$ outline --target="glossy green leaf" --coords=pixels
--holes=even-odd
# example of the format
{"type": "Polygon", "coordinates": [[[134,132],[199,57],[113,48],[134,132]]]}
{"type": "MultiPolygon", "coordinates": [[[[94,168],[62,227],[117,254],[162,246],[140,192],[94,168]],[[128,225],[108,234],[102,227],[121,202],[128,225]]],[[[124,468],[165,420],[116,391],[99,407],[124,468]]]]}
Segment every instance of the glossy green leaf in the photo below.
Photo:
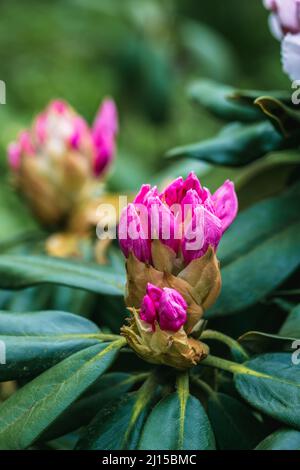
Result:
{"type": "Polygon", "coordinates": [[[294,350],[293,344],[298,337],[292,337],[270,334],[256,331],[252,331],[246,333],[238,339],[239,341],[246,349],[255,354],[260,354],[268,352],[293,352],[294,350]]]}
{"type": "Polygon", "coordinates": [[[154,408],[148,418],[144,427],[139,445],[139,449],[152,450],[211,450],[215,449],[215,442],[213,432],[207,416],[199,400],[189,394],[185,387],[178,386],[177,391],[162,399],[154,408]],[[168,423],[162,428],[162,423],[168,423]]]}
{"type": "Polygon", "coordinates": [[[280,421],[296,429],[300,430],[300,367],[292,362],[293,358],[292,354],[284,353],[271,353],[259,356],[247,362],[243,365],[239,365],[235,367],[234,379],[236,388],[243,398],[255,408],[280,421]]]}
{"type": "Polygon", "coordinates": [[[272,450],[300,450],[300,432],[296,430],[284,428],[285,429],[280,429],[273,433],[267,437],[257,446],[255,450],[261,450],[265,451],[272,450]]]}
{"type": "Polygon", "coordinates": [[[230,99],[236,90],[232,87],[209,80],[200,80],[191,84],[188,90],[189,97],[219,118],[232,121],[240,121],[245,122],[258,121],[263,119],[260,111],[254,106],[253,102],[241,102],[243,103],[230,99]]]}
{"type": "Polygon", "coordinates": [[[289,190],[284,195],[263,201],[241,213],[237,218],[230,230],[225,234],[221,242],[218,254],[221,263],[223,284],[221,294],[215,305],[207,311],[206,317],[222,316],[238,312],[253,305],[262,299],[278,286],[300,266],[300,240],[299,236],[300,222],[298,204],[300,192],[300,185],[296,185],[289,190]]]}
{"type": "Polygon", "coordinates": [[[114,272],[109,266],[102,266],[94,264],[41,256],[5,255],[0,256],[0,287],[4,289],[18,289],[30,286],[48,283],[53,284],[58,284],[90,291],[97,293],[109,295],[123,295],[125,280],[124,275],[118,272],[114,272]]]}
{"type": "Polygon", "coordinates": [[[97,380],[112,363],[125,341],[120,340],[110,343],[105,343],[89,347],[76,353],[42,374],[24,386],[13,395],[0,406],[0,449],[25,449],[35,441],[69,406],[79,398],[81,394],[97,380]]]}
{"type": "Polygon", "coordinates": [[[300,163],[300,151],[284,151],[270,154],[263,158],[256,161],[249,165],[244,169],[234,178],[235,186],[238,196],[240,211],[268,197],[274,196],[282,191],[288,186],[291,176],[299,169],[300,163]]]}
{"type": "Polygon", "coordinates": [[[259,441],[262,436],[262,428],[261,424],[249,408],[236,399],[228,395],[221,393],[214,393],[209,396],[207,407],[207,413],[215,435],[218,447],[222,450],[243,450],[252,449],[259,441]]]}
{"type": "Polygon", "coordinates": [[[242,125],[237,123],[231,124],[224,128],[216,137],[196,143],[173,149],[167,153],[167,157],[181,157],[199,159],[206,162],[220,165],[231,166],[240,166],[245,165],[261,157],[267,153],[279,149],[283,143],[283,138],[267,120],[256,124],[242,125]]]}
{"type": "Polygon", "coordinates": [[[14,313],[0,312],[0,340],[4,342],[6,347],[6,364],[0,367],[0,380],[10,380],[28,376],[33,376],[51,367],[77,351],[91,346],[100,342],[99,333],[99,329],[95,324],[88,320],[79,316],[64,312],[52,311],[43,311],[32,313],[14,313]]]}
{"type": "Polygon", "coordinates": [[[279,334],[282,336],[292,336],[293,338],[300,339],[300,305],[297,305],[290,313],[281,328],[279,334]]]}
{"type": "Polygon", "coordinates": [[[89,423],[99,411],[114,401],[119,401],[127,391],[128,392],[137,381],[136,376],[128,374],[115,372],[106,374],[101,377],[92,386],[55,421],[40,438],[41,441],[45,441],[52,440],[58,437],[69,433],[89,423]]]}
{"type": "Polygon", "coordinates": [[[94,419],[86,429],[81,439],[78,444],[77,448],[87,450],[113,450],[136,449],[142,428],[144,424],[151,402],[154,397],[156,388],[154,383],[151,379],[142,386],[138,392],[132,393],[125,395],[121,401],[118,401],[103,409],[94,419]]]}
{"type": "Polygon", "coordinates": [[[300,126],[300,114],[297,110],[287,106],[279,100],[273,97],[267,96],[263,96],[256,99],[255,104],[257,104],[263,112],[286,138],[295,137],[298,143],[300,139],[299,124],[300,126]]]}

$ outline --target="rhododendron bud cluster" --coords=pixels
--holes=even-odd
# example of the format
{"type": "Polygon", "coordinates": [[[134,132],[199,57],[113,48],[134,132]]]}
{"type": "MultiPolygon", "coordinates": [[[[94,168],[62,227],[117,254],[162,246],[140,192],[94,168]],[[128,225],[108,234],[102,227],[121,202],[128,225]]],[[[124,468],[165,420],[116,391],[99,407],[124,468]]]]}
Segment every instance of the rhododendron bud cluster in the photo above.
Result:
{"type": "Polygon", "coordinates": [[[152,239],[157,239],[173,251],[176,256],[183,263],[187,263],[194,259],[199,258],[205,254],[209,246],[216,249],[224,232],[235,218],[238,205],[233,183],[228,180],[212,195],[208,189],[202,186],[193,172],[185,180],[180,176],[160,194],[156,187],[151,188],[150,185],[143,185],[132,203],[126,207],[121,215],[119,229],[119,237],[121,249],[126,257],[132,252],[141,262],[152,263],[152,239]]]}
{"type": "Polygon", "coordinates": [[[223,234],[236,217],[238,205],[233,183],[228,180],[213,194],[203,186],[193,172],[185,179],[179,177],[161,192],[155,187],[143,185],[134,200],[122,211],[119,227],[119,242],[126,259],[127,285],[125,301],[131,315],[128,326],[122,326],[122,332],[129,344],[141,357],[150,362],[170,365],[179,369],[185,369],[196,364],[208,354],[208,347],[195,338],[200,336],[204,323],[203,314],[217,299],[221,286],[221,277],[216,251],[223,234]]]}
{"type": "Polygon", "coordinates": [[[284,71],[289,75],[291,79],[296,80],[300,79],[300,0],[264,0],[264,4],[267,9],[271,11],[270,20],[270,28],[276,38],[282,41],[282,59],[284,71]]]}
{"type": "Polygon", "coordinates": [[[47,224],[56,224],[62,221],[86,195],[90,189],[92,182],[96,182],[98,177],[102,176],[113,158],[115,151],[115,141],[118,128],[117,112],[114,102],[109,99],[105,99],[101,106],[91,129],[84,119],[74,111],[72,107],[62,100],[53,100],[43,112],[38,115],[34,121],[31,129],[21,132],[17,141],[10,144],[8,148],[8,161],[13,172],[17,186],[29,201],[40,220],[47,224]]]}

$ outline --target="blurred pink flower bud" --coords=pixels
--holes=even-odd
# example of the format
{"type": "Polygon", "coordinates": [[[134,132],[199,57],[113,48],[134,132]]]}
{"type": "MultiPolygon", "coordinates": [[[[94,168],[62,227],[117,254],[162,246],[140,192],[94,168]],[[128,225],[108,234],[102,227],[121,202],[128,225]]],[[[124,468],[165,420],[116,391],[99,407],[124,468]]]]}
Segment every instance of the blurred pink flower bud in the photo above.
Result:
{"type": "Polygon", "coordinates": [[[93,129],[90,129],[85,120],[73,110],[69,104],[61,100],[54,100],[36,117],[31,128],[21,133],[16,142],[11,143],[8,147],[8,162],[14,173],[16,184],[27,198],[35,212],[42,222],[51,225],[59,223],[69,215],[80,199],[92,193],[97,179],[107,167],[114,153],[117,128],[117,112],[113,100],[105,100],[96,119],[93,129]],[[99,157],[100,153],[104,159],[99,166],[99,157]]]}
{"type": "Polygon", "coordinates": [[[50,103],[44,111],[37,116],[31,129],[20,134],[18,141],[9,145],[8,150],[8,157],[9,163],[13,170],[18,169],[21,165],[24,154],[36,155],[46,163],[53,159],[64,158],[69,154],[73,152],[78,154],[78,158],[85,159],[89,168],[90,176],[99,176],[107,167],[113,157],[115,150],[115,144],[118,128],[117,109],[112,99],[106,99],[102,104],[97,115],[91,130],[85,120],[79,115],[65,102],[61,100],[55,100],[50,103]]]}
{"type": "Polygon", "coordinates": [[[182,295],[174,289],[166,288],[161,289],[150,283],[147,284],[146,294],[143,299],[140,311],[140,318],[147,323],[151,324],[154,331],[155,327],[155,321],[157,321],[161,329],[164,330],[176,332],[187,322],[187,304],[182,295]]]}
{"type": "Polygon", "coordinates": [[[289,33],[295,34],[300,33],[300,0],[264,0],[264,4],[266,8],[272,12],[270,23],[272,31],[277,38],[280,31],[282,35],[289,33]]]}
{"type": "Polygon", "coordinates": [[[105,99],[100,108],[95,119],[92,130],[93,140],[96,152],[95,161],[95,171],[96,175],[100,175],[112,160],[115,152],[115,142],[118,131],[118,118],[116,106],[113,100],[109,99],[105,99]]]}
{"type": "Polygon", "coordinates": [[[274,36],[279,40],[281,40],[281,51],[283,70],[293,80],[300,80],[300,0],[264,0],[264,6],[272,12],[269,20],[270,28],[274,36]]]}

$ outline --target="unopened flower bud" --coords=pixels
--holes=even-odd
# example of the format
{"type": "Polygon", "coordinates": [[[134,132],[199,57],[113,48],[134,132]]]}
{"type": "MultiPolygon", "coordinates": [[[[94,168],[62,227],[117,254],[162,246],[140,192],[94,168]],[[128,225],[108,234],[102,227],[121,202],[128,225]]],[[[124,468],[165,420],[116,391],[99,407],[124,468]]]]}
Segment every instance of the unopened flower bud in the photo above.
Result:
{"type": "Polygon", "coordinates": [[[117,117],[115,105],[111,100],[105,100],[96,119],[93,129],[90,129],[84,119],[75,112],[66,102],[59,100],[54,100],[35,119],[31,129],[21,133],[17,141],[10,144],[8,148],[8,161],[13,172],[16,185],[27,198],[34,211],[41,221],[48,225],[58,224],[64,221],[81,202],[93,192],[97,179],[107,167],[114,154],[117,129],[117,117]]]}

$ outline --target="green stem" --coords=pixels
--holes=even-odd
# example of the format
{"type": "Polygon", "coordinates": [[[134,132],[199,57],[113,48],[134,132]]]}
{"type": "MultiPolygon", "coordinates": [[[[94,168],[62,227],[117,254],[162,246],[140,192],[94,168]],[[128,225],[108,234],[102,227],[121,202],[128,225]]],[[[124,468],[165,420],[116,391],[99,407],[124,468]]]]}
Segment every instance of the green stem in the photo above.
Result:
{"type": "Polygon", "coordinates": [[[219,341],[223,343],[228,346],[231,350],[235,350],[240,354],[242,359],[245,361],[249,359],[249,356],[242,346],[235,340],[232,338],[224,334],[217,331],[211,330],[205,330],[202,334],[201,336],[201,340],[209,339],[219,341]]]}
{"type": "Polygon", "coordinates": [[[251,370],[244,366],[240,364],[236,363],[211,355],[209,355],[209,356],[202,361],[201,360],[201,365],[203,365],[220,369],[234,374],[237,373],[251,373],[251,370]]]}
{"type": "Polygon", "coordinates": [[[176,378],[176,385],[177,389],[182,391],[186,394],[187,393],[188,395],[189,391],[189,376],[188,372],[184,371],[186,372],[179,373],[176,378]]]}

